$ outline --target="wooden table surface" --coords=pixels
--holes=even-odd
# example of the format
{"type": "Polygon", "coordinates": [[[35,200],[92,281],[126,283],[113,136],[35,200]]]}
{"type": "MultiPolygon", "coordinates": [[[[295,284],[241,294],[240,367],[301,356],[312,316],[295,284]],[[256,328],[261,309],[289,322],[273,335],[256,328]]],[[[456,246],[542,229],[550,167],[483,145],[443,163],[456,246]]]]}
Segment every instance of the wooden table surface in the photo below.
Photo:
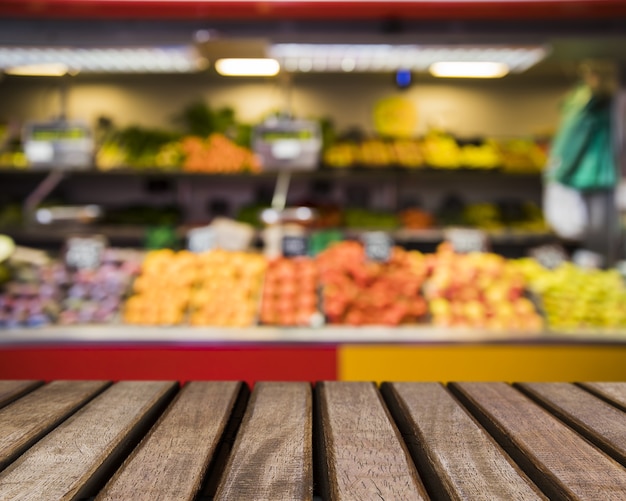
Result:
{"type": "Polygon", "coordinates": [[[233,500],[356,500],[537,500],[541,499],[626,500],[626,383],[410,383],[322,382],[316,384],[268,382],[257,383],[252,390],[240,382],[190,382],[181,387],[170,381],[52,381],[0,381],[0,500],[233,500]]]}

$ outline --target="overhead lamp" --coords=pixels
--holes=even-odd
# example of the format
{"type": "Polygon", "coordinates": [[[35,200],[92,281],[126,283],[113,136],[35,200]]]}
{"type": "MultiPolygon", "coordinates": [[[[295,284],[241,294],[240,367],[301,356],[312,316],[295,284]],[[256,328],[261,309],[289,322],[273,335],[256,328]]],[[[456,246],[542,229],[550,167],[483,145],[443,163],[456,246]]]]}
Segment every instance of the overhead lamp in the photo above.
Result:
{"type": "Polygon", "coordinates": [[[10,74],[53,75],[77,72],[86,73],[185,73],[201,71],[206,68],[207,62],[193,47],[185,46],[143,47],[36,47],[0,46],[0,69],[10,74]]]}
{"type": "Polygon", "coordinates": [[[501,78],[509,73],[509,68],[506,64],[497,62],[477,61],[441,61],[432,64],[429,68],[430,74],[436,77],[445,78],[501,78]]]}
{"type": "Polygon", "coordinates": [[[268,77],[277,75],[280,70],[280,65],[277,60],[268,58],[227,58],[217,60],[215,64],[216,71],[221,75],[226,76],[264,76],[268,77]]]}
{"type": "Polygon", "coordinates": [[[60,77],[66,75],[69,70],[66,64],[58,63],[42,63],[40,64],[28,64],[15,66],[7,68],[3,71],[7,74],[18,76],[43,76],[60,77]]]}
{"type": "Polygon", "coordinates": [[[454,45],[382,44],[323,44],[301,43],[280,43],[269,46],[268,55],[278,61],[280,65],[290,72],[342,72],[346,71],[365,72],[395,72],[400,71],[425,72],[436,62],[473,62],[500,63],[507,66],[510,73],[522,73],[546,57],[549,52],[549,48],[538,45],[523,45],[519,46],[501,45],[454,45]]]}

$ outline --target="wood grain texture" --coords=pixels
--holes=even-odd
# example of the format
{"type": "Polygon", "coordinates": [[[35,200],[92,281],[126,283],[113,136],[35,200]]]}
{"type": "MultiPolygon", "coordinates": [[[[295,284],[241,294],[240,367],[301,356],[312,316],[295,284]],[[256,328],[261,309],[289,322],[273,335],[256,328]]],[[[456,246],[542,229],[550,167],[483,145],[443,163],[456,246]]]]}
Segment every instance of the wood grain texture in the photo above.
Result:
{"type": "Polygon", "coordinates": [[[306,383],[256,383],[253,391],[222,480],[216,493],[215,500],[239,500],[246,501],[259,500],[311,500],[313,492],[312,463],[312,398],[310,385],[306,383]]]}
{"type": "Polygon", "coordinates": [[[0,500],[71,500],[89,496],[89,484],[115,462],[126,444],[130,442],[133,432],[145,425],[151,415],[175,390],[177,384],[169,382],[120,382],[105,391],[43,438],[9,466],[0,475],[0,500]]]}
{"type": "Polygon", "coordinates": [[[55,381],[30,393],[0,410],[0,470],[4,469],[8,464],[37,440],[90,399],[105,388],[109,383],[101,381],[55,381]]]}
{"type": "Polygon", "coordinates": [[[453,383],[449,386],[538,486],[551,498],[607,501],[626,499],[626,470],[617,462],[603,453],[544,409],[514,388],[504,383],[453,383]]]}
{"type": "Polygon", "coordinates": [[[623,465],[626,465],[626,413],[592,395],[583,389],[574,385],[566,383],[527,383],[518,385],[520,388],[569,425],[623,465]]]}
{"type": "Polygon", "coordinates": [[[427,499],[426,492],[399,432],[390,417],[375,386],[371,383],[349,382],[325,382],[317,385],[320,410],[320,424],[323,442],[322,470],[328,475],[323,481],[325,500],[412,500],[427,499]]]}
{"type": "Polygon", "coordinates": [[[381,389],[411,451],[433,500],[531,500],[546,499],[538,489],[492,439],[459,404],[442,385],[435,383],[396,383],[383,385],[381,389]]]}
{"type": "Polygon", "coordinates": [[[0,408],[5,406],[29,392],[42,385],[43,381],[29,380],[0,380],[0,408]]]}
{"type": "Polygon", "coordinates": [[[96,499],[101,500],[131,500],[172,501],[193,500],[199,491],[208,466],[219,442],[240,390],[241,383],[233,382],[191,382],[185,386],[158,422],[122,466],[96,499]]]}
{"type": "Polygon", "coordinates": [[[589,382],[587,383],[581,383],[578,385],[610,402],[624,411],[626,411],[626,382],[589,382]]]}

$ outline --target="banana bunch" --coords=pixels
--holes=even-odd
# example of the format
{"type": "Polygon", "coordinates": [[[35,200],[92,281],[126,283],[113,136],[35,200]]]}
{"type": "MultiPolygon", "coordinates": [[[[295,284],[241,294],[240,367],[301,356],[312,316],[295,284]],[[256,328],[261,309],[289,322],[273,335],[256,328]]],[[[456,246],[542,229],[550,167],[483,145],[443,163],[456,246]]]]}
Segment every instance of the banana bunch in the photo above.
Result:
{"type": "Polygon", "coordinates": [[[461,149],[455,139],[451,136],[438,132],[430,132],[424,139],[422,144],[424,156],[426,164],[434,168],[451,169],[459,168],[461,164],[461,149]]]}
{"type": "Polygon", "coordinates": [[[368,167],[384,167],[396,164],[396,156],[393,147],[381,140],[375,139],[371,139],[363,142],[360,147],[359,155],[361,164],[368,167]]]}
{"type": "Polygon", "coordinates": [[[424,166],[424,156],[422,148],[419,142],[415,140],[405,139],[398,139],[391,143],[399,166],[407,168],[418,168],[424,166]]]}
{"type": "Polygon", "coordinates": [[[501,166],[502,160],[496,145],[489,141],[485,142],[485,143],[478,145],[469,144],[462,147],[460,153],[460,162],[463,167],[478,169],[494,169],[501,166]]]}
{"type": "Polygon", "coordinates": [[[326,165],[333,168],[345,168],[350,167],[356,164],[359,157],[359,147],[353,143],[347,142],[343,142],[332,145],[325,150],[323,157],[326,165]]]}

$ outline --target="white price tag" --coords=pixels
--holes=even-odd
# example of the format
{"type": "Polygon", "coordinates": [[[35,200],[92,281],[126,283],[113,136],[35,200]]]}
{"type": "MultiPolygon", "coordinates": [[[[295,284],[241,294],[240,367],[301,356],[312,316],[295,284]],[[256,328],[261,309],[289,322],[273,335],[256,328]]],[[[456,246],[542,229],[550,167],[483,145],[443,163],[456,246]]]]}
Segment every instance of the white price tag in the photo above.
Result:
{"type": "Polygon", "coordinates": [[[572,261],[578,266],[582,268],[591,269],[599,269],[603,266],[604,260],[603,256],[595,252],[583,249],[579,249],[573,253],[572,257],[572,261]]]}
{"type": "Polygon", "coordinates": [[[560,266],[564,262],[568,260],[567,254],[564,248],[559,245],[543,245],[529,250],[529,255],[547,269],[554,269],[560,266]]]}
{"type": "Polygon", "coordinates": [[[393,242],[390,236],[386,233],[381,231],[382,232],[368,232],[363,234],[362,239],[364,246],[366,256],[369,260],[380,262],[387,262],[390,258],[393,245],[393,242]]]}
{"type": "Polygon", "coordinates": [[[485,252],[488,250],[488,236],[484,231],[472,229],[458,228],[454,228],[445,231],[445,239],[452,244],[453,249],[458,253],[485,252]]]}
{"type": "Polygon", "coordinates": [[[191,229],[187,233],[187,246],[189,251],[196,253],[202,253],[214,249],[216,246],[216,237],[214,229],[209,226],[191,229]]]}

